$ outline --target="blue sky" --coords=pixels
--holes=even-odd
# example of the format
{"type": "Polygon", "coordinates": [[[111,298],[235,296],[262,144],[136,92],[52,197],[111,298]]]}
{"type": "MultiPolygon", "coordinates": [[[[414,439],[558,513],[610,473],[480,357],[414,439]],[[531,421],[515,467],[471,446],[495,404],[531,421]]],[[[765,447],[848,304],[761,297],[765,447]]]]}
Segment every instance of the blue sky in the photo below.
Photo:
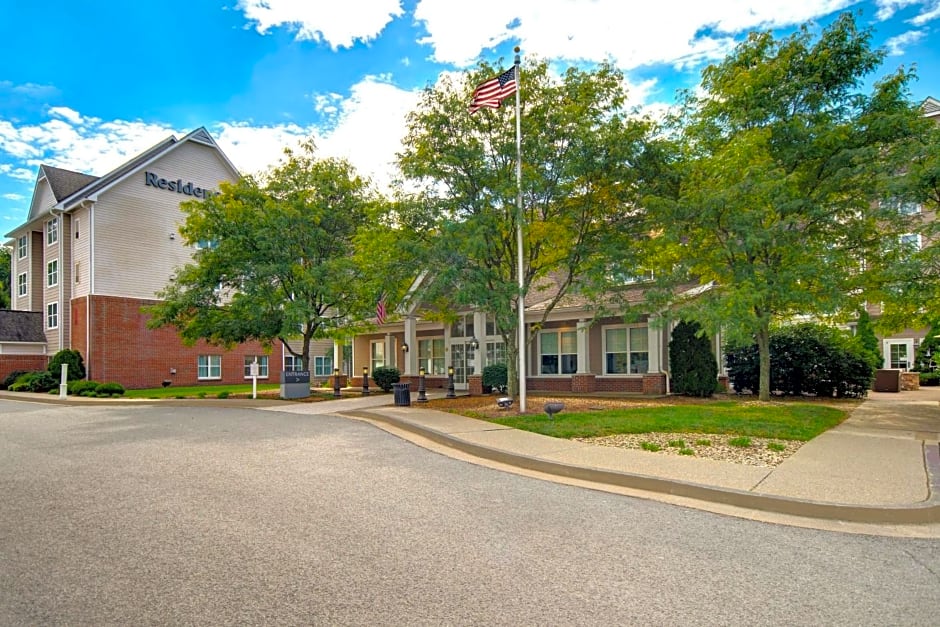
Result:
{"type": "Polygon", "coordinates": [[[890,51],[881,74],[916,63],[919,79],[912,87],[913,100],[940,96],[940,0],[733,0],[637,2],[628,0],[481,0],[460,3],[453,0],[164,0],[158,3],[134,3],[121,0],[46,0],[39,2],[0,0],[0,229],[5,233],[24,221],[40,163],[101,176],[160,140],[205,126],[241,172],[258,172],[277,162],[284,148],[312,136],[323,156],[344,156],[381,186],[393,175],[390,164],[399,147],[406,113],[416,105],[420,91],[447,73],[460,73],[480,59],[508,64],[515,44],[526,54],[555,60],[560,67],[609,59],[625,71],[633,104],[655,111],[671,104],[677,89],[696,86],[702,67],[721,58],[750,31],[770,29],[784,35],[805,21],[822,27],[844,10],[860,11],[859,24],[875,28],[874,44],[890,51]]]}

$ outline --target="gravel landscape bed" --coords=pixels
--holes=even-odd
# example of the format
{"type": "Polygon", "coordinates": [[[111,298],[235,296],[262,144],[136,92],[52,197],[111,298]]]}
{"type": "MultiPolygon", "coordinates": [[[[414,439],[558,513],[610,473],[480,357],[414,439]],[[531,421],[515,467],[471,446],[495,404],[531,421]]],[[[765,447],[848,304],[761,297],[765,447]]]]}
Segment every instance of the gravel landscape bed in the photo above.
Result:
{"type": "Polygon", "coordinates": [[[642,449],[642,443],[656,444],[662,448],[658,451],[645,451],[650,454],[665,455],[680,455],[684,447],[670,446],[670,442],[683,441],[686,449],[693,451],[691,456],[741,464],[774,468],[799,449],[805,442],[758,438],[750,438],[750,446],[744,447],[728,444],[736,436],[713,434],[687,433],[646,433],[644,434],[622,434],[591,438],[574,438],[575,441],[596,445],[635,449],[642,449]],[[783,450],[774,450],[767,447],[770,442],[782,446],[783,450]],[[704,440],[710,442],[705,445],[704,440]]]}

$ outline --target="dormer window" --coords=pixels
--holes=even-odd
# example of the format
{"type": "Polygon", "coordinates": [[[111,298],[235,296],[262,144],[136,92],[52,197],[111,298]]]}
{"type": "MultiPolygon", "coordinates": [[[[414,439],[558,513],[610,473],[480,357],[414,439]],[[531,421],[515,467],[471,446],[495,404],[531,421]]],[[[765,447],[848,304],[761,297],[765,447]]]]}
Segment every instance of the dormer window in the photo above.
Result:
{"type": "Polygon", "coordinates": [[[58,242],[58,218],[54,217],[46,223],[46,233],[47,245],[52,245],[58,242]]]}

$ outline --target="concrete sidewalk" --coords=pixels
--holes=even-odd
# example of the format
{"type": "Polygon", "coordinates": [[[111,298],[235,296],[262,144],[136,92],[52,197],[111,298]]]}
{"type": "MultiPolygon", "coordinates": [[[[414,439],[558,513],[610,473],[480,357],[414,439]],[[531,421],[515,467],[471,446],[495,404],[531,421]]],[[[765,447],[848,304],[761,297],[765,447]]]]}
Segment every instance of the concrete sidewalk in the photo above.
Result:
{"type": "Polygon", "coordinates": [[[302,413],[338,413],[366,419],[417,434],[438,444],[475,456],[531,471],[594,483],[655,492],[772,513],[851,522],[883,524],[940,523],[940,388],[925,388],[915,391],[896,393],[872,393],[843,424],[812,440],[774,469],[690,457],[655,454],[644,451],[599,446],[549,437],[426,408],[415,403],[408,407],[389,406],[390,398],[354,399],[272,410],[302,413]]]}

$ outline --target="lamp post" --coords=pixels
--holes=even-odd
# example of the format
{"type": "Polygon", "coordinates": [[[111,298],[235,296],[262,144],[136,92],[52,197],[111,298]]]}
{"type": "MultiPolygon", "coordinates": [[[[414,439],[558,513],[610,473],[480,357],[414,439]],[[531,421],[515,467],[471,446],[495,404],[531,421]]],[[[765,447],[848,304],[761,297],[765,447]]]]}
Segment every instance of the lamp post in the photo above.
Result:
{"type": "Polygon", "coordinates": [[[363,374],[362,389],[362,395],[365,396],[370,395],[368,378],[369,377],[368,372],[368,367],[364,366],[362,370],[363,374]]]}
{"type": "Polygon", "coordinates": [[[419,402],[427,402],[428,400],[426,394],[425,379],[426,371],[422,366],[419,371],[418,395],[416,401],[419,402]]]}
{"type": "Polygon", "coordinates": [[[450,366],[448,369],[448,385],[447,389],[446,398],[455,398],[454,375],[454,367],[450,366]]]}
{"type": "Polygon", "coordinates": [[[339,373],[340,372],[338,368],[334,368],[333,375],[333,396],[337,398],[341,396],[340,388],[339,373]]]}

